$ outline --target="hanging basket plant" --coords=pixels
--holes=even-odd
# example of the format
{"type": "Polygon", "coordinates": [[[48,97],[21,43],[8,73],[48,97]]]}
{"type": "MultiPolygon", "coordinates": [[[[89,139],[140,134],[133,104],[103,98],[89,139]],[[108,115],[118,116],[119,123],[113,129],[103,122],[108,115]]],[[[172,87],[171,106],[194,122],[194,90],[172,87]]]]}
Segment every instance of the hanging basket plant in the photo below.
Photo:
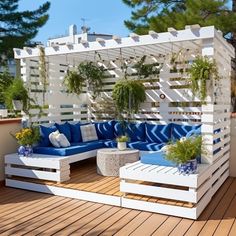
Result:
{"type": "Polygon", "coordinates": [[[207,96],[207,81],[213,82],[213,80],[219,80],[219,76],[217,66],[215,61],[213,59],[213,61],[206,57],[202,57],[198,56],[192,65],[188,72],[190,84],[193,95],[193,97],[198,96],[200,99],[202,103],[204,103],[207,96]]]}
{"type": "Polygon", "coordinates": [[[144,86],[140,81],[136,80],[133,80],[123,79],[119,81],[118,81],[113,88],[112,97],[115,103],[117,110],[121,113],[125,112],[129,115],[135,113],[137,113],[140,107],[141,103],[145,101],[146,99],[145,87],[144,86]]]}
{"type": "Polygon", "coordinates": [[[102,88],[103,82],[104,77],[105,79],[105,72],[103,67],[97,65],[93,62],[84,62],[80,63],[76,69],[77,70],[68,71],[67,74],[64,79],[64,84],[67,88],[68,93],[74,93],[78,95],[82,93],[83,87],[87,84],[88,89],[92,92],[95,97],[99,95],[102,88]]]}

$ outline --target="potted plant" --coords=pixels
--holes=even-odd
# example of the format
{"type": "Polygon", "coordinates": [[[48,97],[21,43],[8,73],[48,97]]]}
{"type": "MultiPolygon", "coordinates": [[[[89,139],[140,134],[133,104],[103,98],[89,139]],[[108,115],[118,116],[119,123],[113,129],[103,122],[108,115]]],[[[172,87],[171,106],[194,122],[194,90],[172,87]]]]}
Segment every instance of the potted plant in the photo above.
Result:
{"type": "Polygon", "coordinates": [[[20,147],[18,149],[18,155],[21,156],[31,156],[33,152],[32,147],[32,145],[38,142],[40,138],[40,134],[39,129],[38,127],[32,127],[28,128],[24,128],[22,129],[14,135],[14,136],[19,144],[20,144],[20,147]]]}
{"type": "Polygon", "coordinates": [[[197,170],[197,158],[204,152],[203,147],[202,136],[193,136],[189,138],[183,138],[177,141],[174,144],[168,145],[168,148],[165,154],[165,158],[178,164],[178,169],[180,173],[187,174],[191,174],[196,172],[197,170]]]}
{"type": "Polygon", "coordinates": [[[24,86],[24,84],[22,80],[18,78],[15,78],[12,83],[9,85],[4,93],[5,102],[7,106],[9,109],[18,110],[27,110],[27,107],[29,98],[28,96],[28,92],[24,86]]]}
{"type": "Polygon", "coordinates": [[[67,74],[64,79],[64,84],[67,88],[68,93],[74,93],[78,95],[82,93],[82,91],[83,87],[87,85],[88,90],[93,92],[94,96],[97,97],[100,93],[103,84],[103,80],[105,77],[105,72],[103,67],[98,65],[93,62],[81,62],[75,70],[68,71],[67,74]]]}
{"type": "Polygon", "coordinates": [[[219,80],[219,76],[216,63],[214,60],[210,60],[209,58],[205,57],[198,56],[192,65],[188,72],[189,78],[189,80],[193,96],[199,96],[200,99],[202,103],[205,103],[205,99],[207,96],[207,87],[211,86],[207,86],[208,80],[211,84],[214,80],[219,80]]]}
{"type": "Polygon", "coordinates": [[[117,143],[117,148],[120,150],[125,150],[127,148],[127,144],[125,143],[130,139],[126,136],[125,135],[121,136],[116,139],[117,143]]]}

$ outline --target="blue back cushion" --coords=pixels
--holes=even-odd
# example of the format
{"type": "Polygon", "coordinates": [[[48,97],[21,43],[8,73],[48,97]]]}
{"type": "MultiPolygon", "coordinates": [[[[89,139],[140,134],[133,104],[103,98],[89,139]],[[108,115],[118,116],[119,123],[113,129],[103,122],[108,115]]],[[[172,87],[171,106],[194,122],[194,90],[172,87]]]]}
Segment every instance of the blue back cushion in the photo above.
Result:
{"type": "Polygon", "coordinates": [[[56,131],[57,129],[55,125],[47,127],[45,126],[40,125],[39,128],[40,126],[40,140],[38,144],[38,145],[42,147],[46,147],[51,146],[51,144],[49,138],[49,134],[56,131]]]}
{"type": "Polygon", "coordinates": [[[95,123],[95,126],[97,133],[99,139],[114,139],[115,135],[114,137],[114,122],[116,121],[106,121],[108,122],[103,122],[95,123]]]}
{"type": "Polygon", "coordinates": [[[82,142],[81,130],[80,129],[81,124],[79,122],[74,124],[70,123],[69,122],[71,134],[71,142],[75,143],[82,142]]]}
{"type": "Polygon", "coordinates": [[[120,124],[122,123],[118,121],[114,121],[114,136],[117,137],[124,135],[125,135],[125,130],[122,124],[120,124]]]}
{"type": "Polygon", "coordinates": [[[201,133],[200,129],[201,125],[192,125],[194,126],[188,125],[172,124],[172,140],[177,140],[178,138],[178,140],[182,137],[187,137],[185,136],[189,137],[194,134],[199,134],[201,133]]]}
{"type": "Polygon", "coordinates": [[[129,123],[127,126],[126,132],[130,139],[130,141],[145,141],[145,123],[129,123]]]}
{"type": "Polygon", "coordinates": [[[59,132],[64,134],[70,143],[71,141],[71,131],[70,124],[68,122],[64,122],[66,123],[60,124],[56,123],[55,125],[59,131],[59,132]]]}
{"type": "Polygon", "coordinates": [[[162,125],[150,124],[146,123],[146,138],[147,142],[154,143],[166,143],[170,141],[171,137],[171,124],[166,125],[162,125]]]}

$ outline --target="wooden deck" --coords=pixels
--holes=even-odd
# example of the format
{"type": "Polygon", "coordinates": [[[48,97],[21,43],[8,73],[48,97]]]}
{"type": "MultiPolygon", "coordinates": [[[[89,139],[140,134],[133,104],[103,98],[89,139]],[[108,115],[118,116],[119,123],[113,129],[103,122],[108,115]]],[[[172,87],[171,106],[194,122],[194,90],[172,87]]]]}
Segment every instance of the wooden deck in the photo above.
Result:
{"type": "MultiPolygon", "coordinates": [[[[71,164],[71,176],[70,174],[71,179],[62,183],[57,183],[54,181],[48,181],[26,178],[17,177],[13,177],[10,179],[40,184],[41,185],[60,187],[65,189],[69,189],[83,191],[93,193],[101,194],[109,196],[116,197],[121,197],[122,193],[119,191],[120,181],[119,177],[105,177],[97,174],[96,169],[96,158],[91,158],[86,160],[71,164]]],[[[191,209],[194,205],[189,203],[167,199],[151,197],[144,196],[132,194],[127,194],[126,198],[164,204],[174,205],[187,207],[191,209]]],[[[185,187],[176,187],[176,188],[185,190],[185,187]]],[[[157,184],[146,183],[144,184],[157,185],[157,184]]],[[[135,181],[137,182],[141,183],[141,181],[135,181]]],[[[118,198],[117,201],[121,201],[118,198]]]]}
{"type": "Polygon", "coordinates": [[[236,236],[236,179],[228,178],[213,198],[211,202],[197,221],[175,217],[128,209],[67,198],[45,194],[10,188],[1,187],[0,206],[0,235],[67,235],[71,234],[78,235],[125,235],[171,235],[175,236],[182,235],[217,235],[222,236],[227,235],[236,236]]]}

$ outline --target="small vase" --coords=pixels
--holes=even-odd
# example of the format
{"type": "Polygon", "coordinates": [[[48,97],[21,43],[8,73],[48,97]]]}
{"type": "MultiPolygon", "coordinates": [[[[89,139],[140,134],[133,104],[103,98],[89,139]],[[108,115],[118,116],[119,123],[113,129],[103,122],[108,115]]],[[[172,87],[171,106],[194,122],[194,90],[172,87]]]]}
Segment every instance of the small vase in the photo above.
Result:
{"type": "Polygon", "coordinates": [[[33,152],[32,146],[31,145],[27,145],[25,146],[21,145],[18,149],[18,155],[21,157],[28,157],[32,156],[33,152]]]}
{"type": "Polygon", "coordinates": [[[117,148],[120,150],[125,150],[127,147],[126,142],[118,142],[117,144],[117,148]]]}
{"type": "Polygon", "coordinates": [[[178,169],[179,173],[184,174],[184,175],[187,174],[187,175],[196,173],[197,171],[197,159],[192,159],[194,160],[190,160],[185,163],[182,163],[178,165],[178,169]]]}

